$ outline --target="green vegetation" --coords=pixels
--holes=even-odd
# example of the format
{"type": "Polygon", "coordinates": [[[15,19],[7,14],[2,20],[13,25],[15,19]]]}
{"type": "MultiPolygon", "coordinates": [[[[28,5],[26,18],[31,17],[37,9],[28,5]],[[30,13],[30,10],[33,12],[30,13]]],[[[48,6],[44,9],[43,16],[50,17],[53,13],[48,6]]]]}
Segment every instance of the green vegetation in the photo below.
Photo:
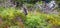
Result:
{"type": "Polygon", "coordinates": [[[56,25],[58,25],[56,27],[60,25],[59,21],[60,23],[59,19],[60,20],[59,16],[60,18],[60,16],[56,15],[43,14],[37,13],[38,14],[33,15],[35,14],[28,14],[26,19],[25,23],[28,27],[32,28],[36,27],[37,28],[51,28],[51,26],[56,25]]]}
{"type": "MultiPolygon", "coordinates": [[[[19,26],[19,23],[17,19],[19,19],[16,17],[20,17],[23,21],[25,27],[28,28],[52,28],[50,27],[54,25],[58,25],[59,27],[60,23],[60,16],[59,15],[49,14],[39,13],[37,12],[36,14],[32,13],[29,12],[27,16],[25,16],[23,12],[22,14],[21,11],[14,8],[0,8],[1,12],[0,10],[0,19],[2,19],[2,23],[0,24],[1,26],[0,25],[1,28],[6,26],[10,27],[8,26],[19,26]]],[[[58,26],[56,26],[56,27],[57,27],[58,26]]]]}
{"type": "MultiPolygon", "coordinates": [[[[1,25],[3,26],[3,25],[5,26],[8,25],[9,26],[17,25],[17,22],[18,20],[15,18],[20,17],[24,19],[25,18],[25,15],[23,13],[20,12],[20,10],[16,10],[15,8],[0,8],[1,11],[0,11],[0,17],[2,19],[2,21],[4,23],[0,24],[1,25]],[[17,21],[16,21],[17,20],[17,21]],[[15,21],[16,21],[16,22],[15,21]]],[[[1,26],[0,27],[1,27],[1,26]]]]}
{"type": "MultiPolygon", "coordinates": [[[[36,0],[28,0],[28,1],[27,0],[11,0],[15,2],[19,2],[19,4],[23,3],[22,4],[25,4],[27,6],[27,10],[29,10],[32,7],[32,11],[28,11],[28,15],[25,15],[23,11],[21,11],[22,9],[19,7],[19,8],[18,7],[8,7],[8,8],[5,8],[5,7],[0,7],[0,28],[8,28],[8,27],[14,27],[15,28],[15,26],[19,27],[19,28],[54,28],[55,27],[56,28],[57,27],[58,28],[59,27],[60,28],[60,14],[56,15],[55,14],[45,14],[45,13],[42,13],[40,12],[40,9],[37,8],[37,10],[36,9],[33,9],[34,8],[35,3],[38,3],[38,4],[43,4],[41,0],[38,0],[39,2],[36,1],[36,0]],[[30,1],[28,2],[28,1],[30,1]],[[17,9],[18,8],[18,9],[17,9]]],[[[58,7],[54,9],[58,10],[59,12],[60,13],[60,9],[58,7]]],[[[60,2],[59,2],[60,0],[56,0],[56,3],[59,4],[60,2]]],[[[3,0],[0,0],[0,2],[3,2],[3,0]]],[[[20,5],[17,5],[20,6],[20,5]]],[[[14,3],[13,4],[14,4],[14,3]]],[[[23,7],[22,7],[23,8],[23,7]]]]}

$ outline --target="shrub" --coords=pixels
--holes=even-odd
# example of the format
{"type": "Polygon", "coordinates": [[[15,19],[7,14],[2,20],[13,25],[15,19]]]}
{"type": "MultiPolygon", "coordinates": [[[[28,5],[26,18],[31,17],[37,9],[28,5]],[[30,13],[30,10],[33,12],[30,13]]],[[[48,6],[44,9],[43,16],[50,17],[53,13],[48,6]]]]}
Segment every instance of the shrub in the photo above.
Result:
{"type": "MultiPolygon", "coordinates": [[[[2,27],[3,27],[7,25],[9,26],[18,25],[17,20],[18,22],[17,17],[20,17],[19,20],[20,18],[25,19],[25,17],[24,13],[21,13],[20,10],[18,10],[14,8],[2,8],[4,10],[1,11],[0,12],[0,18],[2,19],[3,23],[2,25],[1,23],[2,27]]],[[[0,9],[1,10],[1,7],[0,9]]]]}
{"type": "Polygon", "coordinates": [[[60,25],[59,23],[60,21],[60,17],[59,19],[60,16],[52,14],[53,15],[49,14],[45,14],[39,13],[35,14],[31,13],[33,14],[28,14],[26,20],[25,21],[25,25],[29,27],[30,28],[50,28],[54,25],[60,25]]]}
{"type": "Polygon", "coordinates": [[[49,14],[45,14],[37,12],[36,14],[32,13],[29,12],[28,15],[25,16],[24,13],[22,13],[18,8],[18,10],[14,8],[0,8],[1,12],[0,10],[0,20],[1,18],[3,23],[1,25],[0,23],[1,26],[0,27],[11,26],[15,26],[16,24],[16,26],[20,24],[18,23],[22,23],[17,21],[19,20],[17,20],[18,18],[16,17],[19,17],[20,20],[20,17],[23,21],[22,22],[23,22],[25,27],[28,28],[50,28],[55,25],[60,25],[60,16],[59,15],[49,14]]]}
{"type": "Polygon", "coordinates": [[[29,27],[30,28],[47,28],[48,24],[46,21],[46,18],[41,14],[35,14],[37,15],[33,14],[28,14],[25,22],[25,25],[29,27]]]}

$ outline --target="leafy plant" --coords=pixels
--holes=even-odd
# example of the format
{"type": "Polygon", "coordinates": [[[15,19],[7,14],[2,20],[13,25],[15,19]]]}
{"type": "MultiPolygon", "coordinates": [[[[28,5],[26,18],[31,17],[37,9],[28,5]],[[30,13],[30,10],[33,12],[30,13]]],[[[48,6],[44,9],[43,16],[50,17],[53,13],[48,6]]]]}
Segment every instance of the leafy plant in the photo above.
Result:
{"type": "MultiPolygon", "coordinates": [[[[3,21],[3,24],[1,24],[5,26],[8,25],[9,26],[18,25],[17,21],[18,23],[17,17],[19,17],[23,19],[25,19],[25,17],[24,13],[21,13],[20,10],[18,10],[14,8],[1,8],[4,10],[0,11],[1,13],[0,12],[0,17],[3,21]]],[[[3,26],[2,25],[2,27],[3,27],[3,26]]]]}
{"type": "Polygon", "coordinates": [[[33,14],[28,14],[25,22],[25,25],[31,28],[47,28],[48,24],[46,21],[46,18],[41,15],[43,14],[35,14],[37,15],[33,14]]]}

